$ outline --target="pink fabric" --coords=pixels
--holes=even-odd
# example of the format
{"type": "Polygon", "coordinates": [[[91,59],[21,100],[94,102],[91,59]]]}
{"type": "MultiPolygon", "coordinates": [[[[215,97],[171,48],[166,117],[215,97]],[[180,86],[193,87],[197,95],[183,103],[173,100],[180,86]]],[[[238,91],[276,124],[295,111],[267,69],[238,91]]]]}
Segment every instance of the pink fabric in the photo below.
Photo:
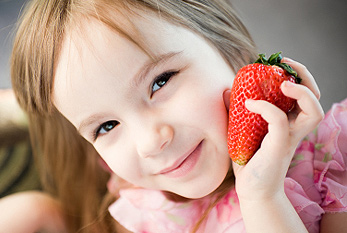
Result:
{"type": "MultiPolygon", "coordinates": [[[[207,198],[200,200],[196,200],[182,203],[178,203],[167,200],[163,193],[159,191],[133,188],[119,191],[121,198],[109,207],[111,215],[120,223],[129,230],[133,232],[144,233],[182,233],[189,232],[194,227],[211,200],[207,198]]],[[[246,232],[243,224],[237,197],[235,190],[233,189],[213,208],[202,228],[199,232],[246,232]]]]}
{"type": "MultiPolygon", "coordinates": [[[[285,181],[285,192],[291,202],[307,228],[312,233],[319,232],[319,224],[322,214],[329,212],[347,212],[347,173],[346,169],[347,157],[347,99],[334,105],[316,130],[303,139],[296,151],[285,181]]],[[[139,233],[155,233],[159,232],[174,233],[189,233],[211,201],[208,197],[198,200],[194,200],[186,203],[177,203],[167,200],[160,191],[130,188],[120,191],[120,198],[113,204],[109,208],[111,215],[128,230],[139,233]]],[[[213,232],[217,233],[240,232],[245,232],[237,196],[233,188],[211,211],[206,220],[198,232],[213,232]]]]}

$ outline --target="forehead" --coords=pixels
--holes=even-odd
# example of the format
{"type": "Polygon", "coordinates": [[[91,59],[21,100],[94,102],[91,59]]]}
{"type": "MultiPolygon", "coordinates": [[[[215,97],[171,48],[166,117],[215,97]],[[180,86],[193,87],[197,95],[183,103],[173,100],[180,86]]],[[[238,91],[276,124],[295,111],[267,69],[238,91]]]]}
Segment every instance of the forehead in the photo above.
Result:
{"type": "MultiPolygon", "coordinates": [[[[146,12],[145,14],[132,14],[128,17],[118,16],[114,23],[106,24],[95,19],[86,19],[72,27],[66,32],[61,48],[60,55],[55,64],[55,77],[59,77],[62,70],[71,70],[76,67],[68,64],[77,63],[86,67],[86,58],[95,57],[95,62],[99,62],[101,66],[111,62],[103,56],[112,50],[120,54],[123,48],[127,48],[132,47],[144,53],[148,56],[153,59],[163,53],[165,49],[179,47],[183,40],[187,39],[183,37],[180,38],[180,34],[186,34],[181,31],[188,31],[180,27],[169,23],[153,13],[146,12]]],[[[119,64],[118,62],[112,61],[113,64],[119,64]]]]}
{"type": "MultiPolygon", "coordinates": [[[[107,45],[121,37],[121,40],[127,43],[132,43],[132,46],[136,45],[140,49],[147,53],[147,55],[154,56],[161,52],[160,47],[166,44],[167,39],[172,45],[174,41],[169,39],[174,35],[179,34],[183,26],[179,25],[175,25],[161,17],[160,13],[151,11],[142,11],[138,10],[130,12],[123,10],[126,12],[115,12],[111,17],[100,19],[93,17],[75,20],[72,20],[67,28],[63,47],[63,51],[69,49],[70,45],[75,46],[79,53],[86,49],[90,50],[100,46],[99,42],[107,45]]],[[[116,42],[119,43],[120,39],[116,42]]]]}
{"type": "Polygon", "coordinates": [[[108,85],[117,86],[129,84],[123,81],[135,76],[140,66],[151,58],[129,37],[134,37],[134,40],[140,41],[142,45],[146,46],[152,55],[159,56],[164,53],[181,51],[183,47],[189,47],[188,42],[197,40],[190,40],[186,37],[194,36],[185,29],[171,24],[153,15],[146,15],[146,17],[135,16],[131,18],[131,21],[120,18],[119,25],[126,27],[126,34],[120,32],[112,29],[108,26],[96,20],[86,20],[82,26],[69,31],[65,36],[61,51],[60,56],[56,65],[53,89],[53,101],[58,110],[74,124],[84,117],[83,114],[88,112],[86,101],[93,102],[97,101],[98,96],[90,97],[90,91],[107,94],[100,82],[109,82],[108,85]]]}

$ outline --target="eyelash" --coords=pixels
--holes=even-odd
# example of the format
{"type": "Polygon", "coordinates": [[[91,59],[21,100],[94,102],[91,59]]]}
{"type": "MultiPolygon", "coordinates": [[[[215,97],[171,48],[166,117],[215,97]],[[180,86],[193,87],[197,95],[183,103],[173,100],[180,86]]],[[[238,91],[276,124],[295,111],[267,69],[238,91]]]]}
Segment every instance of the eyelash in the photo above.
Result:
{"type": "MultiPolygon", "coordinates": [[[[151,96],[152,97],[154,93],[161,89],[164,86],[169,82],[171,78],[179,73],[179,71],[168,71],[161,74],[155,78],[151,86],[152,87],[151,96]],[[163,83],[158,85],[158,82],[165,82],[163,83]],[[157,89],[154,90],[154,87],[157,86],[157,89]]],[[[106,132],[102,134],[104,134],[110,131],[116,127],[119,123],[120,122],[116,121],[111,120],[101,124],[95,131],[93,134],[93,140],[96,141],[96,140],[100,135],[101,130],[103,130],[106,132]],[[111,126],[111,128],[106,129],[106,126],[111,126]]]]}
{"type": "Polygon", "coordinates": [[[152,90],[151,91],[151,96],[156,92],[159,90],[169,82],[171,78],[179,73],[179,71],[166,71],[155,78],[151,86],[152,90]],[[159,82],[165,82],[160,84],[159,83],[159,82]],[[155,90],[153,89],[156,88],[155,90]]]}
{"type": "MultiPolygon", "coordinates": [[[[97,128],[93,134],[93,140],[96,141],[96,140],[100,135],[100,131],[103,130],[107,133],[108,132],[117,126],[120,123],[117,121],[108,121],[102,124],[97,128]],[[106,130],[106,126],[111,126],[111,128],[107,129],[106,130]]],[[[105,134],[104,132],[103,134],[105,134]]]]}

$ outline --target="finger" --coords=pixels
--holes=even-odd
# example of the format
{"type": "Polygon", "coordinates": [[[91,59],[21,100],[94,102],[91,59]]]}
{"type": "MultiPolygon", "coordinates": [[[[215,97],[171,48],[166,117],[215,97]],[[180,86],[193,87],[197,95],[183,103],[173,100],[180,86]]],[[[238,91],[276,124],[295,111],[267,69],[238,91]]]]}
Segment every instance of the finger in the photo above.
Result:
{"type": "Polygon", "coordinates": [[[245,103],[248,110],[255,113],[260,114],[264,120],[268,123],[268,129],[271,141],[274,142],[279,140],[280,141],[287,140],[287,138],[289,130],[289,125],[287,115],[280,109],[274,105],[266,101],[260,100],[252,100],[248,99],[245,103]]]}
{"type": "Polygon", "coordinates": [[[238,164],[233,161],[232,160],[232,165],[234,174],[237,175],[239,170],[242,169],[242,166],[238,164]]]}
{"type": "Polygon", "coordinates": [[[298,75],[302,80],[301,84],[305,85],[306,86],[313,92],[317,99],[320,99],[320,92],[317,84],[314,78],[304,65],[289,58],[284,58],[283,57],[282,62],[286,63],[292,67],[298,74],[298,75]]]}
{"type": "Polygon", "coordinates": [[[302,111],[307,115],[320,117],[323,113],[322,107],[321,106],[317,98],[315,98],[314,94],[305,86],[293,83],[288,81],[284,81],[281,85],[281,89],[284,95],[297,100],[297,103],[301,110],[302,111]]]}
{"type": "Polygon", "coordinates": [[[287,148],[290,143],[289,132],[289,123],[287,115],[281,109],[274,105],[266,101],[262,100],[247,100],[246,105],[247,109],[253,112],[261,115],[264,120],[268,123],[268,132],[265,136],[258,151],[249,162],[255,164],[264,164],[264,162],[270,166],[278,166],[278,162],[283,165],[289,163],[292,157],[291,153],[284,152],[284,147],[287,148]],[[259,155],[267,155],[265,156],[257,156],[259,155]],[[287,158],[284,160],[282,159],[287,158]]]}
{"type": "Polygon", "coordinates": [[[297,84],[290,82],[283,82],[281,86],[281,91],[282,89],[283,94],[287,96],[297,100],[297,111],[299,112],[294,112],[295,118],[291,117],[291,113],[289,113],[290,123],[292,133],[295,133],[296,137],[301,139],[301,137],[305,136],[308,132],[312,131],[323,118],[324,114],[323,110],[318,100],[310,90],[305,86],[297,84]]]}

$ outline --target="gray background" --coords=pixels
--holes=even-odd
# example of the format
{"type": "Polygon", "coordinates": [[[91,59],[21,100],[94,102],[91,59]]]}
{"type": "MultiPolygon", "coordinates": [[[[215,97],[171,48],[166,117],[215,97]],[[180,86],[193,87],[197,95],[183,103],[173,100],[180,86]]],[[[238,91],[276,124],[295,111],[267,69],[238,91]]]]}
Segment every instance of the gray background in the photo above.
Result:
{"type": "MultiPolygon", "coordinates": [[[[284,56],[290,57],[305,64],[314,76],[320,88],[322,96],[321,102],[325,111],[329,109],[332,103],[339,101],[347,97],[347,77],[346,73],[347,65],[347,58],[345,57],[347,50],[346,44],[347,40],[347,1],[343,0],[253,0],[229,0],[231,1],[251,33],[258,46],[259,51],[268,55],[274,52],[282,51],[284,56]]],[[[9,67],[8,62],[12,40],[12,27],[17,18],[24,0],[0,0],[0,88],[10,88],[9,67]]]]}

